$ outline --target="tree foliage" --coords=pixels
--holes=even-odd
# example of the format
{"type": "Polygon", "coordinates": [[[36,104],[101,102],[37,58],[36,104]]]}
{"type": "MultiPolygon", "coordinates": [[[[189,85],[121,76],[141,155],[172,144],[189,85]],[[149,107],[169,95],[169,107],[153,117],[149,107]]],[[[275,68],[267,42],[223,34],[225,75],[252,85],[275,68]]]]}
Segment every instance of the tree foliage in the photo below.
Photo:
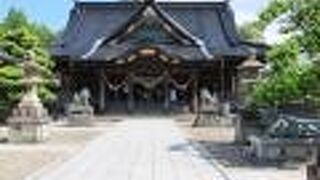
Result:
{"type": "Polygon", "coordinates": [[[252,95],[255,102],[259,104],[276,105],[284,105],[292,101],[304,99],[308,98],[315,101],[320,98],[320,70],[319,59],[315,56],[320,53],[320,4],[318,0],[272,0],[269,4],[259,15],[258,21],[251,22],[255,24],[255,29],[261,32],[277,18],[282,17],[281,25],[282,33],[289,34],[291,38],[280,44],[274,45],[268,53],[267,58],[268,62],[271,66],[271,70],[266,77],[261,80],[256,87],[252,95]],[[301,60],[300,56],[303,54],[307,57],[301,60]],[[317,60],[310,61],[315,58],[317,60]],[[309,63],[305,63],[305,61],[309,61],[309,63]]]}
{"type": "Polygon", "coordinates": [[[261,105],[274,106],[283,105],[293,100],[297,100],[297,97],[302,97],[302,92],[300,86],[301,76],[303,69],[297,60],[297,54],[300,53],[296,42],[289,40],[285,42],[275,46],[269,51],[267,55],[269,62],[270,70],[265,78],[261,79],[261,82],[258,83],[253,93],[253,97],[256,103],[261,105]]]}
{"type": "Polygon", "coordinates": [[[262,41],[262,35],[263,33],[260,28],[258,23],[254,21],[255,22],[249,22],[245,23],[239,27],[239,30],[240,38],[249,41],[254,41],[252,42],[262,41]]]}
{"type": "Polygon", "coordinates": [[[0,34],[2,34],[9,30],[13,30],[18,29],[22,27],[26,28],[32,34],[36,36],[39,40],[39,45],[45,48],[47,48],[54,39],[55,35],[54,34],[47,26],[40,24],[34,23],[29,21],[23,12],[17,9],[11,9],[8,13],[4,20],[0,25],[0,34]]]}
{"type": "MultiPolygon", "coordinates": [[[[54,65],[50,57],[46,48],[51,42],[53,38],[53,33],[50,32],[49,29],[42,25],[39,25],[29,22],[24,14],[20,11],[12,9],[4,20],[0,25],[0,49],[11,56],[22,59],[30,50],[34,53],[34,59],[41,69],[41,77],[45,82],[39,86],[39,95],[44,102],[48,102],[54,98],[53,90],[54,90],[53,76],[52,69],[54,65]]],[[[23,74],[21,64],[19,63],[13,63],[11,64],[7,64],[0,67],[0,115],[5,110],[6,110],[20,98],[23,90],[23,86],[20,82],[23,74]]]]}
{"type": "Polygon", "coordinates": [[[320,52],[320,18],[320,5],[319,0],[272,0],[269,4],[259,15],[258,20],[251,23],[257,24],[254,26],[262,32],[269,24],[270,24],[276,19],[282,16],[284,16],[282,23],[280,23],[282,28],[282,33],[287,33],[291,34],[291,37],[299,41],[301,48],[307,52],[314,55],[320,52]]]}

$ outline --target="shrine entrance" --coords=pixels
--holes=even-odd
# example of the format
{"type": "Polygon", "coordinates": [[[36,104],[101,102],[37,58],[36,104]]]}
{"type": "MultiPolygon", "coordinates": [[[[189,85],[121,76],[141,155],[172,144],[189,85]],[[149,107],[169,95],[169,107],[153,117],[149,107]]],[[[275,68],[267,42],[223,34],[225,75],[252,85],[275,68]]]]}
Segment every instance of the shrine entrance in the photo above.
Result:
{"type": "Polygon", "coordinates": [[[142,85],[136,83],[133,87],[133,94],[134,112],[137,113],[160,113],[165,112],[165,88],[163,83],[159,84],[153,88],[147,88],[142,85]]]}
{"type": "Polygon", "coordinates": [[[128,83],[131,84],[129,91],[131,98],[129,98],[130,103],[132,112],[139,113],[162,113],[168,110],[168,77],[168,70],[165,64],[156,56],[147,56],[143,57],[139,57],[132,62],[128,64],[129,75],[128,76],[128,83]]]}

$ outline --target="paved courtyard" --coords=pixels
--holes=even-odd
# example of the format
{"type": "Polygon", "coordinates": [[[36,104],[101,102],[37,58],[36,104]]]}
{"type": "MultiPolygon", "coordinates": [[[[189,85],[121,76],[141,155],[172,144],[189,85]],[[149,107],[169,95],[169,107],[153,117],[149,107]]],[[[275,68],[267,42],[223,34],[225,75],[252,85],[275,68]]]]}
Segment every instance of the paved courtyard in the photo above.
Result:
{"type": "Polygon", "coordinates": [[[219,168],[211,164],[199,155],[201,154],[183,138],[173,120],[166,118],[150,118],[144,119],[127,119],[117,125],[108,132],[89,144],[81,153],[76,155],[71,159],[55,169],[46,168],[26,179],[53,180],[86,180],[90,179],[95,180],[190,180],[223,180],[227,179],[223,173],[219,168]]]}

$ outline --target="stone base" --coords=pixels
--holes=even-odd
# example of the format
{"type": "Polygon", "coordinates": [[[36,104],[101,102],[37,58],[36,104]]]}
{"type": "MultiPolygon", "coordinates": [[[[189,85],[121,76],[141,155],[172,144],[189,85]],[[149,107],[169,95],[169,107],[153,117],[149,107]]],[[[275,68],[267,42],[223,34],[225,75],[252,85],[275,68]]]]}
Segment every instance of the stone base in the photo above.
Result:
{"type": "Polygon", "coordinates": [[[72,114],[74,115],[69,115],[68,120],[68,126],[92,126],[93,124],[93,116],[89,114],[72,114]]]}
{"type": "Polygon", "coordinates": [[[305,160],[310,159],[313,154],[315,154],[316,150],[316,146],[311,143],[308,139],[280,139],[266,138],[262,138],[255,136],[251,136],[250,139],[250,143],[251,151],[256,157],[260,159],[271,160],[279,160],[296,159],[305,160]]]}
{"type": "Polygon", "coordinates": [[[70,106],[68,110],[68,125],[71,126],[91,126],[93,123],[94,118],[93,112],[93,108],[89,106],[70,106]]]}
{"type": "Polygon", "coordinates": [[[221,116],[215,113],[201,113],[195,118],[197,118],[194,122],[193,126],[198,127],[202,127],[219,126],[232,126],[233,124],[233,119],[231,118],[221,116]]]}
{"type": "Polygon", "coordinates": [[[9,124],[9,131],[8,129],[9,137],[9,142],[18,143],[29,143],[42,142],[48,139],[49,135],[48,129],[48,125],[46,124],[41,124],[37,125],[33,124],[9,124]]]}

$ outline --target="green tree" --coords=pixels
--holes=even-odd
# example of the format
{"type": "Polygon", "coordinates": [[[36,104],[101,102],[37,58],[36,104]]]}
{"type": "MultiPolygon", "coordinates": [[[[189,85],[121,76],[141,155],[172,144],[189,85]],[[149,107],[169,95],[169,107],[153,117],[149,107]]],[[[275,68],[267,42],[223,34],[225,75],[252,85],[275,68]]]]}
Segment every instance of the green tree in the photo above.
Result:
{"type": "Polygon", "coordinates": [[[301,77],[301,89],[304,93],[305,97],[305,100],[315,105],[320,106],[320,57],[315,57],[314,60],[311,65],[308,66],[304,71],[301,77]]]}
{"type": "Polygon", "coordinates": [[[303,63],[299,62],[299,55],[304,54],[307,58],[302,61],[307,61],[311,62],[311,59],[315,59],[316,55],[320,52],[320,5],[319,0],[272,0],[266,8],[260,13],[257,21],[253,22],[255,25],[255,30],[263,32],[266,27],[277,19],[281,17],[281,33],[290,35],[290,39],[278,45],[274,45],[268,53],[267,58],[268,63],[271,65],[271,71],[266,78],[262,79],[260,83],[256,87],[253,93],[254,100],[258,103],[273,105],[280,104],[286,104],[293,100],[299,100],[307,97],[314,100],[319,99],[320,95],[320,79],[319,75],[320,69],[319,60],[311,63],[303,63]]]}
{"type": "Polygon", "coordinates": [[[22,26],[24,27],[29,26],[28,20],[27,19],[23,12],[17,9],[13,8],[11,9],[10,9],[7,15],[4,20],[4,21],[1,25],[6,29],[16,29],[22,26]]]}
{"type": "Polygon", "coordinates": [[[54,33],[46,26],[41,24],[29,22],[27,18],[23,12],[17,9],[13,8],[9,10],[8,14],[4,20],[4,21],[0,26],[0,34],[5,32],[6,31],[21,28],[19,27],[24,27],[28,29],[32,34],[36,35],[39,40],[40,46],[45,47],[43,48],[48,48],[50,44],[51,44],[55,37],[54,33]]]}
{"type": "Polygon", "coordinates": [[[319,0],[272,0],[269,4],[259,15],[259,19],[257,23],[262,32],[268,25],[281,16],[284,16],[284,19],[281,24],[283,33],[290,33],[291,37],[298,40],[302,49],[314,56],[316,54],[320,52],[320,18],[320,5],[319,0]]]}
{"type": "Polygon", "coordinates": [[[239,28],[239,32],[241,39],[243,39],[249,41],[255,41],[253,42],[261,41],[262,39],[262,35],[263,33],[259,26],[259,24],[255,21],[251,22],[249,22],[242,24],[239,28]]]}
{"type": "Polygon", "coordinates": [[[302,67],[297,59],[299,52],[299,47],[296,41],[289,40],[275,46],[267,53],[267,57],[269,61],[271,68],[266,77],[262,79],[257,85],[253,92],[252,97],[255,103],[259,105],[275,106],[279,106],[284,105],[288,103],[293,100],[297,100],[297,97],[302,97],[302,91],[300,87],[300,84],[303,71],[302,67]]]}

